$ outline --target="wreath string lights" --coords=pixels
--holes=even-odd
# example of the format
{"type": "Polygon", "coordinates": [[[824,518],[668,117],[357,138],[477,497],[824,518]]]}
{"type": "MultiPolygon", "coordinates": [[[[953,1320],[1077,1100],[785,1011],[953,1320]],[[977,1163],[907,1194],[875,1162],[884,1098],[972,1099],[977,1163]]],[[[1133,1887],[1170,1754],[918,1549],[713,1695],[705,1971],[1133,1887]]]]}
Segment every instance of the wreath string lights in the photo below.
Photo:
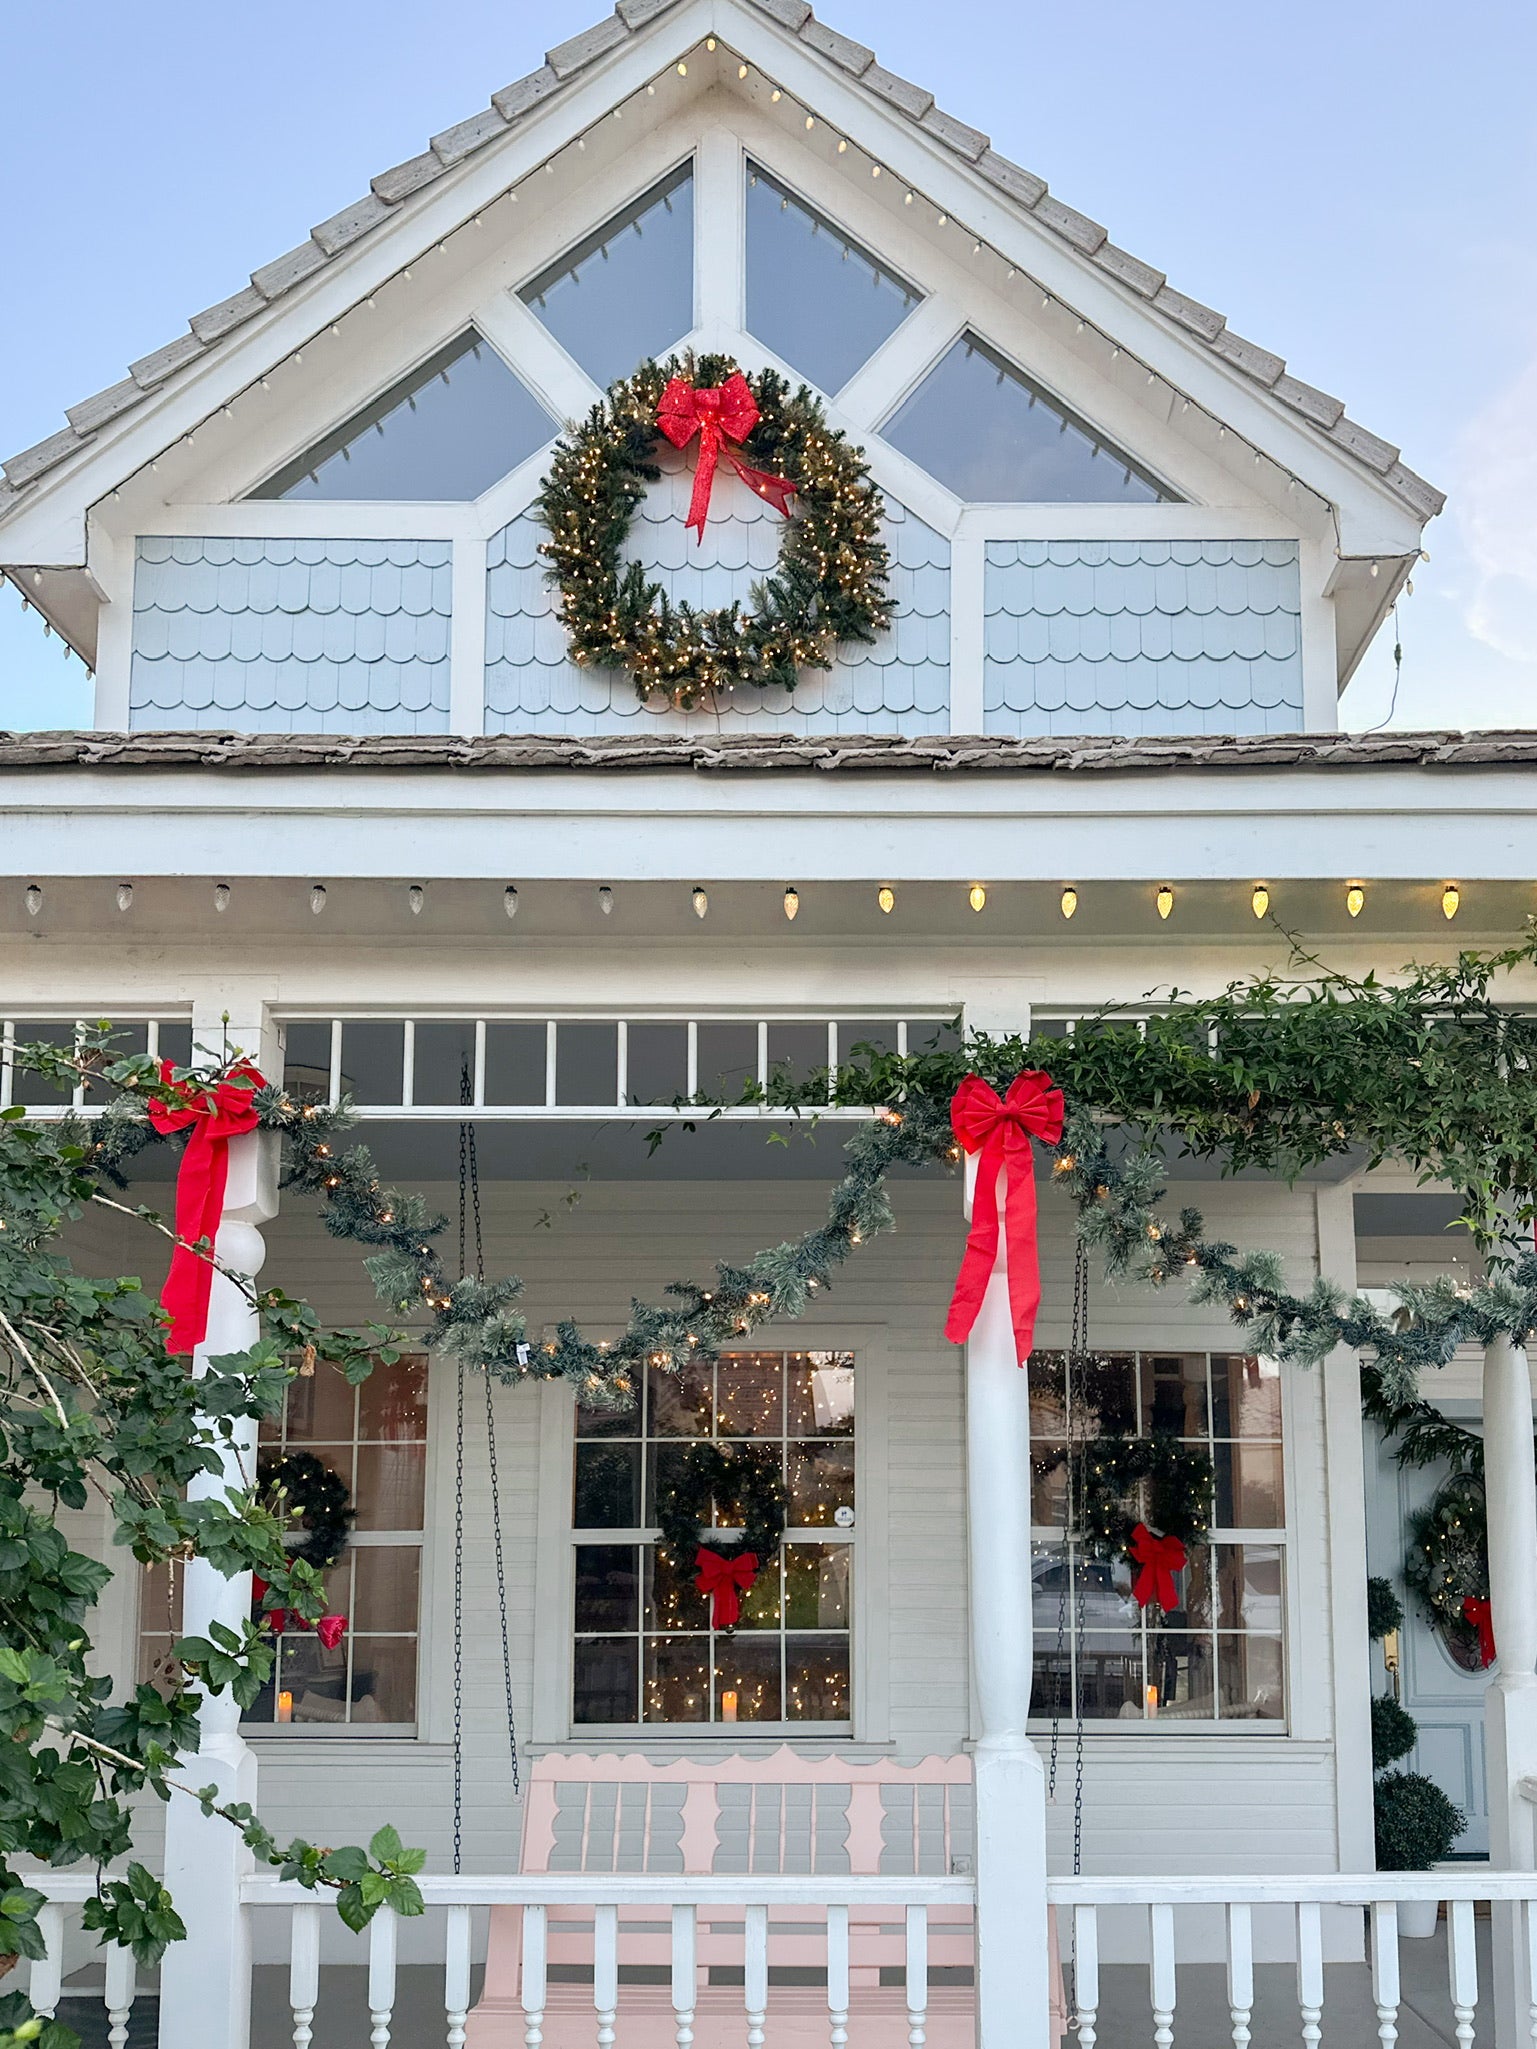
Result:
{"type": "Polygon", "coordinates": [[[681,1474],[658,1488],[656,1514],[666,1548],[675,1567],[696,1566],[695,1588],[710,1601],[712,1626],[728,1631],[739,1621],[741,1596],[750,1590],[760,1572],[771,1563],[782,1541],[789,1504],[777,1454],[763,1448],[700,1444],[689,1446],[681,1474]],[[735,1545],[702,1542],[716,1514],[741,1516],[741,1537],[735,1545]]]}
{"type": "Polygon", "coordinates": [[[630,378],[617,380],[600,403],[559,442],[536,507],[549,536],[542,544],[576,664],[630,670],[640,697],[689,710],[742,687],[794,689],[799,669],[827,666],[838,642],[871,642],[888,624],[889,556],[880,535],[881,501],[861,453],[828,425],[821,407],[805,385],[794,391],[772,369],[746,375],[728,356],[691,354],[643,364],[630,378]],[[700,445],[688,525],[702,538],[716,463],[723,461],[787,518],[777,567],[755,587],[749,610],[737,602],[710,610],[672,601],[639,563],[620,559],[633,517],[658,469],[658,438],[686,447],[697,432],[700,445]]]}

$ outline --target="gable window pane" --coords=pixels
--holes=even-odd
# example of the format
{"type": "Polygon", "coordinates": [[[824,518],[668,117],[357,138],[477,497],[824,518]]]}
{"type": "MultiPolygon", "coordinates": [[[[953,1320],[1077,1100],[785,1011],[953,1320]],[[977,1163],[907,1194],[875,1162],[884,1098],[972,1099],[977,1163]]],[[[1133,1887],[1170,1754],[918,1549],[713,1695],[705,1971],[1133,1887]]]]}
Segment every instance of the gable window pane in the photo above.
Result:
{"type": "Polygon", "coordinates": [[[250,494],[256,499],[298,501],[463,501],[475,498],[552,439],[558,426],[498,354],[474,330],[468,330],[250,494]]]}
{"type": "Polygon", "coordinates": [[[693,166],[685,164],[646,192],[521,289],[520,297],[595,383],[603,387],[633,372],[643,360],[662,355],[693,326],[693,166]]]}
{"type": "Polygon", "coordinates": [[[977,337],[969,333],[953,344],[881,431],[890,442],[964,500],[984,502],[1100,503],[1157,502],[1171,496],[1123,454],[977,337]]]}
{"type": "Polygon", "coordinates": [[[836,393],[920,301],[919,292],[757,165],[748,162],[746,204],[747,328],[776,354],[826,392],[836,393]]]}

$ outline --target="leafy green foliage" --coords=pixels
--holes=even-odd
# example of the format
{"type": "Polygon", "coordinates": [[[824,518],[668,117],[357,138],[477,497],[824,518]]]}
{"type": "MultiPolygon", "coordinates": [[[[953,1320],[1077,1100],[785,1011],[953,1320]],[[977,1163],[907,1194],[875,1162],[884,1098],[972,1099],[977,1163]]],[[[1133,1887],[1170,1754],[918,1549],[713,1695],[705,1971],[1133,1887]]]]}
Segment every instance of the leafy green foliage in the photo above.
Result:
{"type": "Polygon", "coordinates": [[[1377,1869],[1385,1871],[1423,1871],[1446,1859],[1467,1825],[1465,1816],[1433,1781],[1423,1775],[1394,1771],[1380,1775],[1375,1785],[1374,1806],[1377,1869]]]}
{"type": "Polygon", "coordinates": [[[1418,1733],[1418,1725],[1414,1717],[1390,1695],[1373,1696],[1371,1706],[1372,1763],[1375,1771],[1381,1771],[1407,1756],[1414,1747],[1418,1733]]]}
{"type": "Polygon", "coordinates": [[[1401,1627],[1404,1620],[1404,1610],[1389,1580],[1374,1575],[1367,1580],[1367,1611],[1368,1633],[1372,1641],[1380,1641],[1401,1627]]]}
{"type": "MultiPolygon", "coordinates": [[[[321,1573],[284,1541],[290,1519],[258,1482],[189,1497],[190,1484],[221,1475],[238,1426],[278,1414],[296,1352],[351,1377],[399,1354],[393,1332],[328,1332],[308,1306],[269,1289],[255,1301],[261,1333],[249,1351],[215,1359],[197,1382],[165,1348],[165,1323],[135,1278],[82,1275],[58,1248],[62,1231],[102,1201],[152,1232],[167,1230],[153,1212],[103,1193],[148,1133],[144,1104],[184,1083],[206,1087],[209,1076],[176,1069],[167,1084],[151,1061],[115,1057],[108,1027],[89,1030],[77,1050],[19,1046],[19,1064],[114,1094],[101,1122],[28,1123],[19,1111],[0,1112],[0,1953],[42,1954],[38,1916],[45,1894],[15,1870],[17,1856],[49,1866],[96,1865],[97,1889],[84,1905],[85,1926],[151,1968],[185,1929],[165,1886],[132,1856],[134,1799],[146,1790],[168,1800],[179,1760],[198,1748],[197,1710],[206,1689],[249,1705],[272,1666],[271,1637],[258,1620],[180,1639],[166,1693],[142,1684],[124,1692],[91,1668],[91,1620],[110,1568],[72,1548],[57,1513],[104,1502],[124,1563],[205,1559],[226,1575],[258,1570],[283,1606],[312,1621],[323,1609],[321,1573]]],[[[207,1809],[240,1829],[255,1852],[307,1885],[332,1890],[349,1925],[362,1926],[381,1903],[418,1913],[420,1856],[383,1830],[369,1852],[276,1845],[255,1817],[209,1798],[207,1809]]],[[[0,2041],[69,2049],[75,2038],[61,2023],[37,2020],[19,1994],[0,1999],[0,2041]]]]}

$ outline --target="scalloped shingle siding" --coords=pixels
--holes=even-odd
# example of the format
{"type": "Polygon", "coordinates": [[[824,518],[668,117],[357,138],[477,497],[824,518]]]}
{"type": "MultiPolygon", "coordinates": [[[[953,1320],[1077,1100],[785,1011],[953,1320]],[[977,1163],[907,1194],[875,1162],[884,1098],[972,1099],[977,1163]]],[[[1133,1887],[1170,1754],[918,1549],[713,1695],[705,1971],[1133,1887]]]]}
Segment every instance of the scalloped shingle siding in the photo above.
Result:
{"type": "MultiPolygon", "coordinates": [[[[893,626],[871,647],[845,646],[827,674],[807,673],[792,696],[769,691],[748,705],[691,713],[649,711],[639,703],[628,674],[578,667],[570,661],[538,544],[543,530],[532,515],[521,516],[492,539],[487,558],[486,731],[585,734],[631,731],[701,733],[791,730],[812,734],[899,730],[905,734],[943,733],[949,722],[949,544],[888,497],[886,537],[892,560],[893,626]]],[[[751,588],[778,560],[780,516],[724,471],[717,474],[703,546],[683,527],[692,475],[673,457],[632,522],[630,549],[674,600],[704,607],[751,602],[751,588]]]]}
{"type": "Polygon", "coordinates": [[[133,730],[241,727],[255,732],[431,735],[448,731],[451,588],[450,543],[440,541],[251,540],[152,537],[139,540],[135,579],[130,715],[133,730]]]}
{"type": "Polygon", "coordinates": [[[984,693],[985,732],[1010,736],[1108,734],[1133,736],[1202,733],[1262,734],[1298,730],[1303,722],[1299,565],[1295,541],[989,542],[986,559],[984,693]]]}

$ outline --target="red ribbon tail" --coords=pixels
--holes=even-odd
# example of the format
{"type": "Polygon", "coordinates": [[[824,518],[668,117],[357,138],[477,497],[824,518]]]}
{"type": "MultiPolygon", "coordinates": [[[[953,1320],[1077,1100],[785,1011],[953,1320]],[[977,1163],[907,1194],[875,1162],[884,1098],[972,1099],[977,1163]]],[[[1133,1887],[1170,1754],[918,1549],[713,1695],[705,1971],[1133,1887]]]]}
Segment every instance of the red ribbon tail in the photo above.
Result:
{"type": "Polygon", "coordinates": [[[981,1150],[973,1199],[973,1213],[970,1231],[952,1297],[944,1333],[951,1343],[964,1343],[974,1326],[996,1262],[999,1241],[998,1178],[1004,1157],[1001,1135],[988,1138],[981,1150]]]}
{"type": "Polygon", "coordinates": [[[720,431],[713,419],[707,417],[701,421],[699,451],[685,528],[696,530],[696,544],[702,544],[711,496],[714,474],[721,443],[720,431]]]}
{"type": "Polygon", "coordinates": [[[228,1171],[227,1140],[211,1136],[204,1122],[194,1125],[178,1176],[175,1221],[178,1242],[160,1300],[172,1320],[166,1348],[172,1354],[191,1353],[206,1335],[212,1278],[210,1258],[189,1249],[205,1237],[212,1247],[223,1207],[228,1171]]]}
{"type": "Polygon", "coordinates": [[[1017,1360],[1024,1367],[1030,1355],[1041,1297],[1037,1227],[1038,1209],[1033,1160],[1029,1138],[1021,1136],[1020,1144],[1008,1148],[1007,1218],[1008,1284],[1017,1360]]]}
{"type": "Polygon", "coordinates": [[[797,486],[788,479],[753,467],[745,463],[734,451],[727,449],[725,452],[737,476],[757,495],[775,507],[782,516],[788,517],[791,509],[790,501],[796,494],[797,486]]]}

